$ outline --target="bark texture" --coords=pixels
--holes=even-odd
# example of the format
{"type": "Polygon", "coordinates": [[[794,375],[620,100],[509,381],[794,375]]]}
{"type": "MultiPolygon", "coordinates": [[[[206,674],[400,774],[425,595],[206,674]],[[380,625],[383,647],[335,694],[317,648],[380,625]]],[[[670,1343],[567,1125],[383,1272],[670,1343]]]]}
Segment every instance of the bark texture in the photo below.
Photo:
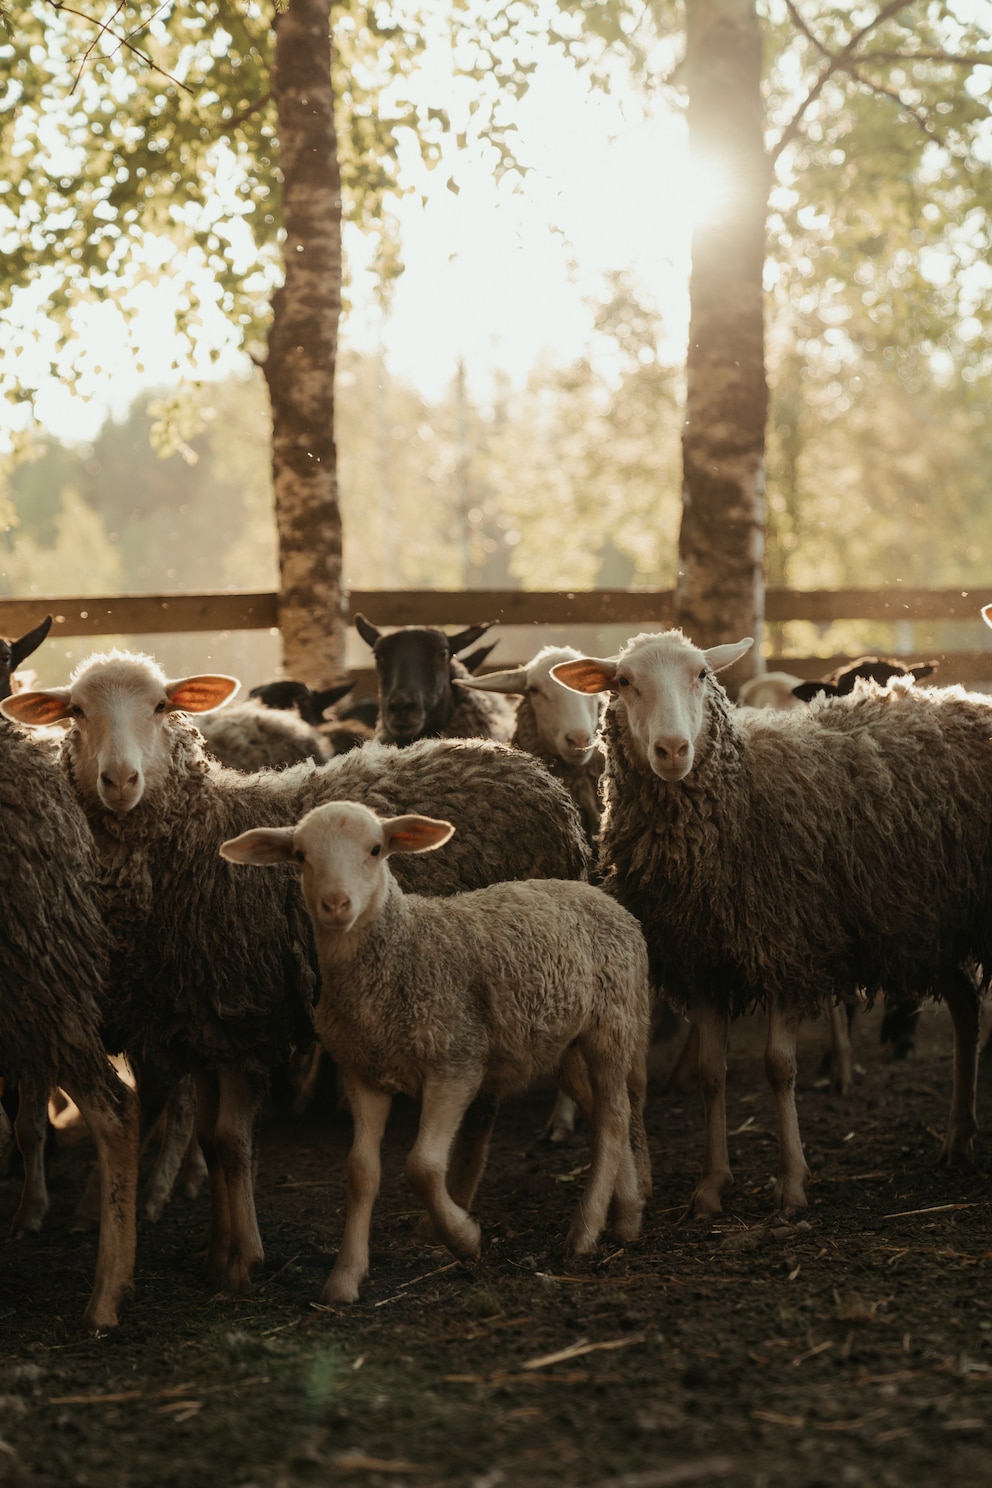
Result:
{"type": "Polygon", "coordinates": [[[272,414],[273,477],[280,564],[280,623],[285,673],[321,687],[340,677],[344,670],[344,623],[341,605],[342,532],[338,499],[334,429],[334,380],[341,295],[341,192],[333,108],[329,0],[292,0],[275,21],[276,42],[273,87],[278,112],[285,243],[285,280],[273,297],[273,318],[265,367],[272,414]]]}
{"type": "Polygon", "coordinates": [[[754,0],[687,0],[688,118],[691,156],[701,171],[718,170],[726,186],[715,209],[697,223],[693,235],[686,410],[683,438],[683,512],[680,536],[677,605],[679,623],[698,645],[707,646],[753,634],[757,644],[735,671],[739,682],[759,669],[764,605],[764,446],[768,396],[764,360],[763,281],[766,212],[770,173],[763,137],[762,44],[754,0]]]}

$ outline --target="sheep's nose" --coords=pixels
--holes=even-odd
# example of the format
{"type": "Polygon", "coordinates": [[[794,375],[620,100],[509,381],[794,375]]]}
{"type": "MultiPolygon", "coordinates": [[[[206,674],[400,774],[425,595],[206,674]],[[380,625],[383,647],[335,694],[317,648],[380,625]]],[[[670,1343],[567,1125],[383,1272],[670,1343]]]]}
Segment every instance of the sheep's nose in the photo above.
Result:
{"type": "Polygon", "coordinates": [[[109,790],[123,793],[137,784],[139,779],[138,770],[127,773],[121,771],[115,776],[107,772],[101,774],[101,783],[109,790]]]}
{"type": "Polygon", "coordinates": [[[654,746],[655,753],[661,762],[667,765],[676,765],[682,763],[689,757],[689,741],[683,737],[671,736],[656,740],[654,746]]]}
{"type": "Polygon", "coordinates": [[[334,921],[345,921],[351,913],[351,901],[349,896],[342,892],[331,892],[323,896],[321,900],[321,909],[328,918],[334,921]]]}
{"type": "Polygon", "coordinates": [[[583,730],[581,731],[574,731],[566,733],[566,742],[569,746],[577,751],[587,749],[591,746],[592,740],[588,731],[583,730]]]}

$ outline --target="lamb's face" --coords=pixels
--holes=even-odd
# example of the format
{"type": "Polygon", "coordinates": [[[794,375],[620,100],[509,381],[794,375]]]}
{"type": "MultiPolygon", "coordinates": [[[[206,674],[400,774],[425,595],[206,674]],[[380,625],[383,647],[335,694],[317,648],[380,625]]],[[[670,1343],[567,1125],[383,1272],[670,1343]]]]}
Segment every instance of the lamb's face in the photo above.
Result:
{"type": "Polygon", "coordinates": [[[556,755],[567,764],[584,765],[592,755],[602,707],[607,694],[581,694],[563,687],[552,675],[552,667],[570,657],[577,657],[579,653],[565,648],[540,653],[527,668],[526,695],[533,710],[540,742],[549,755],[556,755]]]}
{"type": "Polygon", "coordinates": [[[675,784],[689,775],[695,761],[697,741],[704,726],[708,677],[739,659],[753,643],[750,639],[702,650],[694,646],[679,630],[635,637],[615,658],[604,660],[585,658],[553,668],[557,680],[588,693],[599,687],[610,687],[626,722],[628,739],[636,757],[660,779],[675,784]]]}
{"type": "Polygon", "coordinates": [[[170,766],[171,742],[165,721],[173,711],[204,712],[219,706],[237,691],[237,679],[210,675],[169,682],[152,658],[124,653],[93,657],[78,669],[67,687],[18,694],[4,705],[7,715],[27,724],[49,724],[67,719],[74,727],[70,737],[76,784],[83,796],[122,816],[137,807],[148,788],[164,782],[170,766]]]}

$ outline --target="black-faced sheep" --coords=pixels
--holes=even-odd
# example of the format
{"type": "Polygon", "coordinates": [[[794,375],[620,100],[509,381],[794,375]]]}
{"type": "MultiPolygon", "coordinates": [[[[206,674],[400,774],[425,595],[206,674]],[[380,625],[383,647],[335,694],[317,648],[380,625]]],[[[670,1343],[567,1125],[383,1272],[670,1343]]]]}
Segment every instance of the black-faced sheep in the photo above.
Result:
{"type": "Polygon", "coordinates": [[[356,799],[388,815],[411,809],[440,814],[463,828],[445,863],[429,875],[416,857],[405,860],[403,875],[410,886],[444,894],[510,877],[585,877],[589,851],[571,799],[537,762],[506,747],[484,741],[426,741],[401,751],[374,743],[328,762],[241,775],[208,760],[200,734],[185,717],[221,705],[238,684],[231,678],[208,676],[169,681],[150,658],[115,652],[82,663],[67,687],[21,694],[1,706],[23,724],[70,720],[61,758],[87,813],[110,891],[108,915],[119,949],[115,967],[114,1045],[196,1077],[199,1137],[209,1167],[213,1215],[207,1275],[230,1290],[242,1290],[262,1257],[251,1176],[255,1124],[270,1070],[284,1064],[294,1043],[311,1041],[316,968],[310,925],[293,875],[253,875],[218,858],[217,844],[258,824],[287,825],[326,798],[356,799]]]}
{"type": "Polygon", "coordinates": [[[837,996],[855,998],[860,990],[945,998],[955,1025],[955,1077],[944,1154],[948,1159],[968,1153],[974,1135],[978,996],[965,967],[971,960],[992,967],[992,701],[956,688],[858,691],[793,713],[732,708],[714,673],[741,658],[751,641],[698,649],[679,631],[636,636],[616,657],[565,663],[554,675],[586,692],[612,691],[603,726],[607,757],[601,855],[606,887],[639,918],[646,934],[655,981],[700,1027],[699,1067],[706,1111],[705,1157],[693,1204],[697,1215],[719,1213],[721,1192],[730,1181],[724,1097],[726,1043],[730,1019],[760,1004],[770,1015],[766,1070],[777,1101],[780,1142],[775,1204],[789,1211],[804,1208],[807,1173],[795,1109],[795,1040],[798,1021],[837,996]]]}
{"type": "Polygon", "coordinates": [[[42,1156],[47,1093],[58,1084],[70,1095],[84,1116],[96,1147],[102,1194],[96,1276],[83,1321],[92,1331],[116,1326],[120,1303],[133,1282],[137,1161],[137,1113],[133,1093],[114,1073],[100,1041],[109,967],[107,936],[95,870],[93,842],[82,811],[63,774],[14,727],[0,719],[0,806],[4,835],[0,858],[0,1069],[20,1081],[22,1099],[15,1124],[25,1163],[25,1196],[12,1224],[15,1235],[39,1228],[47,1203],[42,1156]]]}
{"type": "Polygon", "coordinates": [[[488,625],[474,626],[450,637],[441,629],[432,627],[406,627],[384,635],[362,615],[355,615],[355,626],[362,638],[372,647],[378,681],[379,715],[375,736],[379,741],[405,747],[416,740],[431,737],[456,738],[489,738],[507,742],[513,729],[514,708],[499,695],[481,695],[453,687],[454,680],[467,680],[469,672],[457,656],[487,631],[488,625]]]}
{"type": "Polygon", "coordinates": [[[42,622],[18,639],[12,641],[0,636],[0,701],[10,696],[15,689],[13,674],[19,665],[40,646],[49,633],[53,620],[53,616],[47,616],[42,622]]]}
{"type": "Polygon", "coordinates": [[[569,1230],[566,1253],[586,1256],[594,1250],[613,1200],[613,1225],[622,1241],[636,1238],[650,1181],[642,1119],[649,1010],[646,949],[637,922],[612,899],[590,884],[556,880],[504,883],[443,899],[403,894],[386,861],[394,854],[425,853],[449,841],[452,824],[418,815],[382,818],[358,803],[333,802],[313,810],[294,827],[250,831],[219,849],[231,861],[267,866],[299,862],[303,893],[314,926],[323,985],[315,1020],[324,1045],[339,1063],[354,1119],[343,1244],[321,1299],[326,1302],[355,1301],[368,1270],[370,1217],[380,1178],[380,1147],[394,1093],[421,1099],[420,1131],[406,1162],[407,1177],[445,1243],[461,1259],[478,1257],[481,1229],[468,1212],[485,1154],[471,1165],[467,1185],[448,1179],[449,1154],[463,1118],[480,1092],[499,1100],[552,1070],[584,1108],[594,1137],[590,1178],[569,1230]]]}

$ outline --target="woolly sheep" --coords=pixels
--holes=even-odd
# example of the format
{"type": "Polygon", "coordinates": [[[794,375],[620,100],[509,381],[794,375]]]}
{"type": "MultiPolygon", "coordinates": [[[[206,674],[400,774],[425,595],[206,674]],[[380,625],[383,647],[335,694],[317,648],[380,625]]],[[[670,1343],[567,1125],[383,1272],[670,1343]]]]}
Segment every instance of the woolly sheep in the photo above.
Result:
{"type": "Polygon", "coordinates": [[[795,694],[795,689],[802,685],[803,679],[783,671],[773,671],[760,674],[743,682],[738,690],[737,705],[755,708],[776,708],[786,710],[801,707],[802,703],[795,694]]]}
{"type": "Polygon", "coordinates": [[[281,768],[310,759],[321,761],[329,757],[329,750],[321,734],[294,712],[271,709],[258,702],[243,702],[201,717],[198,727],[205,740],[209,753],[225,766],[245,772],[268,768],[281,768]]]}
{"type": "Polygon", "coordinates": [[[794,697],[801,702],[810,702],[818,696],[843,696],[853,692],[859,683],[872,682],[885,686],[893,680],[904,679],[909,682],[921,680],[932,675],[937,668],[938,662],[920,663],[907,667],[900,661],[872,656],[862,656],[837,668],[821,679],[806,682],[801,680],[794,689],[794,697]]]}
{"type": "Polygon", "coordinates": [[[0,719],[0,809],[4,830],[0,871],[0,1069],[20,1082],[21,1099],[16,1126],[25,1166],[25,1197],[12,1223],[15,1235],[39,1228],[47,1202],[41,1159],[48,1092],[58,1084],[68,1092],[84,1116],[95,1144],[103,1183],[95,1283],[84,1313],[84,1326],[94,1331],[116,1326],[120,1303],[133,1284],[137,1163],[137,1113],[132,1091],[114,1074],[99,1035],[108,977],[108,948],[93,860],[93,843],[81,809],[61,772],[14,727],[0,719]]]}
{"type": "Polygon", "coordinates": [[[585,877],[589,852],[571,799],[535,760],[488,741],[426,741],[402,751],[374,743],[330,761],[241,775],[208,760],[200,733],[183,714],[204,712],[223,703],[239,685],[227,676],[204,676],[168,681],[152,658],[113,651],[82,663],[66,687],[21,694],[0,707],[28,725],[70,718],[61,759],[86,811],[111,892],[108,913],[118,946],[113,1038],[120,1048],[195,1074],[198,1128],[210,1178],[213,1218],[206,1274],[229,1290],[244,1290],[263,1255],[255,1214],[251,1172],[256,1119],[271,1069],[285,1063],[292,1046],[311,1043],[316,964],[309,921],[292,876],[248,874],[218,859],[216,845],[254,825],[288,825],[326,798],[355,798],[386,814],[407,810],[437,811],[463,828],[456,847],[433,875],[411,857],[403,871],[409,886],[443,893],[522,876],[585,877]]]}
{"type": "Polygon", "coordinates": [[[646,946],[634,918],[591,884],[551,880],[505,883],[444,899],[403,894],[386,861],[395,853],[425,853],[450,840],[452,824],[418,815],[383,818],[355,802],[331,802],[308,813],[294,828],[252,830],[219,849],[232,862],[269,866],[297,862],[318,948],[323,988],[315,1017],[321,1039],[341,1068],[354,1119],[343,1244],[321,1298],[325,1303],[356,1301],[369,1265],[369,1226],[380,1177],[379,1150],[394,1093],[421,1098],[420,1130],[406,1163],[407,1177],[441,1237],[457,1258],[479,1257],[480,1225],[468,1214],[482,1160],[448,1186],[449,1153],[463,1117],[480,1092],[497,1099],[524,1089],[535,1077],[553,1070],[584,1106],[594,1136],[590,1178],[568,1233],[567,1254],[590,1255],[604,1227],[612,1195],[614,1228],[622,1241],[637,1238],[648,1179],[642,1117],[649,1010],[646,946]]]}
{"type": "MultiPolygon", "coordinates": [[[[306,683],[290,679],[281,679],[252,688],[249,697],[268,709],[288,711],[298,716],[315,730],[322,742],[323,757],[330,757],[361,746],[374,736],[374,725],[378,712],[376,699],[359,699],[346,709],[339,709],[329,717],[324,717],[328,710],[346,696],[355,685],[352,681],[321,690],[311,690],[306,683]]],[[[320,754],[313,753],[311,757],[320,758],[320,754]]]]}
{"type": "Polygon", "coordinates": [[[458,687],[520,697],[510,744],[540,758],[548,769],[561,780],[575,800],[591,843],[597,836],[601,812],[599,786],[604,760],[596,739],[602,700],[573,692],[560,686],[551,675],[553,665],[581,656],[575,648],[546,646],[524,665],[475,678],[458,680],[458,687]]]}
{"type": "Polygon", "coordinates": [[[405,627],[384,635],[361,614],[355,616],[356,630],[372,648],[377,675],[380,714],[375,733],[378,740],[404,747],[425,737],[509,739],[514,724],[514,709],[503,697],[476,694],[454,688],[454,680],[466,680],[470,674],[457,655],[487,631],[488,625],[476,625],[449,637],[443,630],[433,627],[405,627]]]}
{"type": "Polygon", "coordinates": [[[789,1211],[805,1208],[806,1168],[795,1109],[795,1042],[798,1020],[832,999],[879,991],[944,997],[955,1025],[955,1084],[943,1154],[949,1160],[969,1153],[974,1133],[978,996],[964,968],[970,960],[992,967],[992,701],[956,688],[864,690],[793,713],[733,708],[714,674],[742,657],[751,640],[699,649],[676,630],[634,637],[615,658],[573,661],[555,669],[560,681],[588,692],[612,691],[603,726],[607,755],[601,857],[606,887],[641,920],[656,982],[699,1023],[700,1075],[706,1113],[705,1156],[692,1207],[697,1215],[719,1213],[721,1191],[731,1182],[724,1105],[725,1051],[730,1019],[759,1004],[769,1009],[766,1069],[778,1107],[780,1147],[775,1204],[789,1211]]]}

